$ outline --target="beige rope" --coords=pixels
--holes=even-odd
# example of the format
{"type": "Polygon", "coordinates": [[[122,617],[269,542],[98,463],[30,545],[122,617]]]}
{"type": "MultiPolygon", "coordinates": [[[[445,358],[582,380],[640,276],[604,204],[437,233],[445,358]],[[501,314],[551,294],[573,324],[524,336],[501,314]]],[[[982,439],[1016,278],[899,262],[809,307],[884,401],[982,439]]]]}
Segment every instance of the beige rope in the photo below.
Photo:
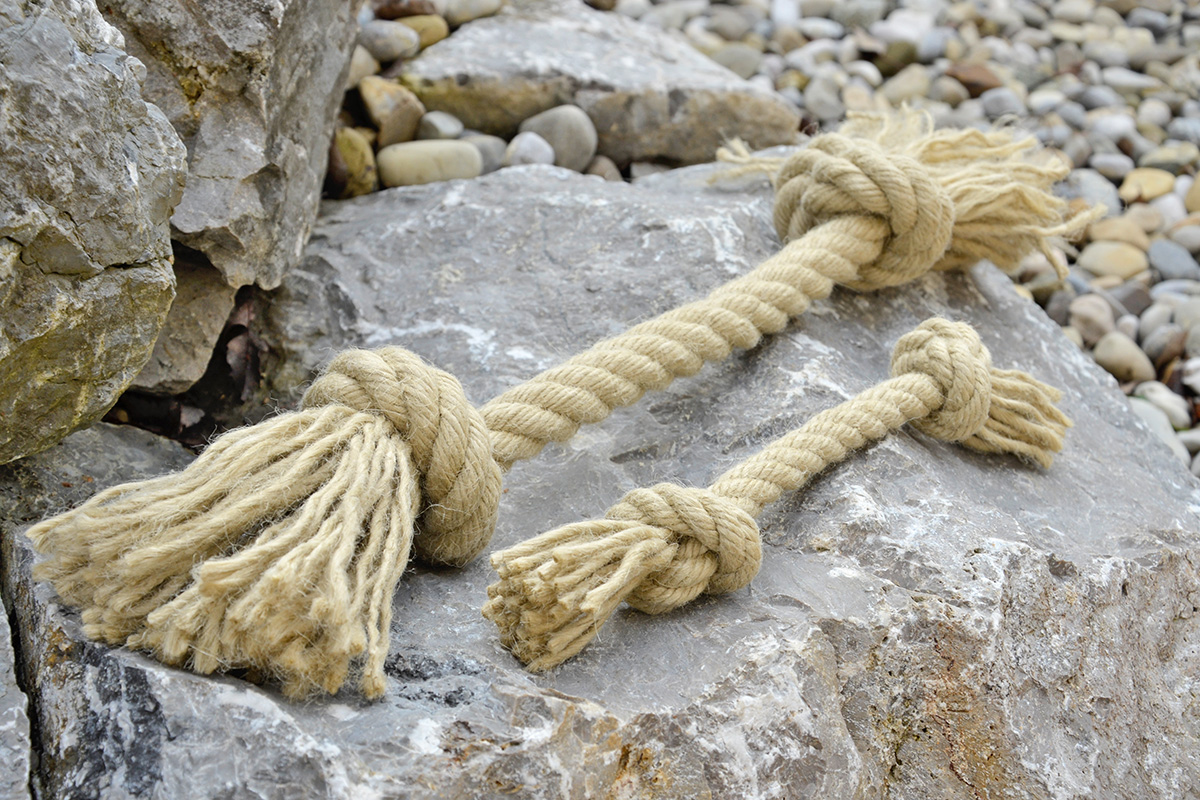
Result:
{"type": "Polygon", "coordinates": [[[50,556],[36,574],[53,582],[64,600],[81,608],[88,636],[150,650],[165,662],[207,671],[245,667],[276,677],[289,695],[337,690],[361,657],[360,686],[369,697],[381,693],[389,611],[386,607],[411,549],[432,563],[461,565],[484,549],[493,531],[503,470],[608,414],[738,348],[752,347],[840,283],[860,289],[894,285],[986,255],[999,259],[1043,245],[1042,239],[1087,225],[1086,217],[1063,222],[1065,204],[1048,192],[1067,167],[1003,133],[931,132],[927,119],[911,112],[897,122],[861,118],[847,125],[850,135],[824,135],[782,164],[774,217],[785,247],[753,271],[688,304],[600,344],[474,410],[456,380],[400,348],[342,353],[307,391],[302,410],[224,435],[180,475],[116,487],[27,532],[37,547],[50,556]]]}
{"type": "Polygon", "coordinates": [[[576,523],[542,534],[491,556],[500,579],[489,587],[483,614],[499,626],[502,643],[533,671],[551,668],[581,651],[622,601],[646,613],[665,613],[705,593],[723,593],[745,587],[759,570],[762,553],[755,516],[784,493],[797,490],[828,466],[909,422],[931,436],[983,451],[1016,454],[1048,467],[1070,422],[1054,405],[1060,393],[1021,372],[992,370],[989,353],[969,326],[934,318],[899,340],[892,358],[893,378],[816,417],[718,478],[707,490],[663,484],[630,492],[600,520],[576,523]]]}

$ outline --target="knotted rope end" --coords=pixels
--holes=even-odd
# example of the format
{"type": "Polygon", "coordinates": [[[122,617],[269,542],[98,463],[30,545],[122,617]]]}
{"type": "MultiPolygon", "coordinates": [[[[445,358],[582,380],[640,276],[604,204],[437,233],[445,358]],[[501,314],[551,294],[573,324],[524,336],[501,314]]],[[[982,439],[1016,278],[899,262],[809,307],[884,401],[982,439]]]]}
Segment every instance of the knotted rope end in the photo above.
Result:
{"type": "Polygon", "coordinates": [[[914,374],[927,377],[937,385],[943,397],[942,407],[912,424],[927,434],[946,441],[956,442],[981,452],[1010,454],[1029,459],[1049,468],[1055,453],[1061,451],[1066,430],[1072,423],[1054,404],[1062,398],[1059,391],[1021,371],[993,369],[990,354],[972,327],[942,319],[930,319],[898,341],[892,355],[892,376],[914,374]]]}
{"type": "Polygon", "coordinates": [[[382,694],[393,591],[407,564],[421,502],[437,508],[423,517],[426,552],[452,564],[470,557],[489,541],[501,485],[486,428],[453,379],[398,348],[343,353],[308,390],[304,409],[224,434],[180,474],[108,489],[70,512],[35,525],[28,533],[35,547],[51,558],[37,569],[70,604],[80,607],[88,636],[153,652],[164,662],[201,672],[239,668],[279,680],[287,696],[337,692],[352,674],[368,698],[382,694]]]}
{"type": "Polygon", "coordinates": [[[605,519],[573,524],[537,536],[491,556],[500,579],[488,588],[489,599],[482,613],[498,626],[502,643],[533,672],[553,668],[585,648],[623,600],[644,613],[664,613],[691,601],[700,594],[730,592],[748,585],[761,564],[761,544],[754,518],[732,502],[707,490],[660,484],[650,489],[634,490],[608,512],[605,519]]]}

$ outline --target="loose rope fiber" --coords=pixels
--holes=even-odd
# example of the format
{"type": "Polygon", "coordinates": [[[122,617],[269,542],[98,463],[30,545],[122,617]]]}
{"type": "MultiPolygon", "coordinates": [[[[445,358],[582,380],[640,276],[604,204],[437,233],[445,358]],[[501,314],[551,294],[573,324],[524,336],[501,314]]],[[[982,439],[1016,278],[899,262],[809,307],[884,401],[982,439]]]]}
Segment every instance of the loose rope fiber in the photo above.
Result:
{"type": "Polygon", "coordinates": [[[688,603],[702,593],[717,594],[744,588],[759,570],[762,552],[755,516],[784,493],[797,490],[830,465],[909,423],[931,436],[984,452],[1016,454],[1048,468],[1070,422],[1054,405],[1060,393],[1022,372],[992,370],[990,355],[970,326],[933,318],[899,340],[892,355],[892,378],[817,416],[718,478],[707,490],[664,484],[631,491],[601,519],[572,524],[540,535],[491,556],[500,579],[489,587],[483,614],[498,626],[502,643],[533,671],[550,669],[583,650],[622,601],[651,615],[666,612],[688,603]]]}
{"type": "Polygon", "coordinates": [[[503,471],[622,407],[741,348],[752,347],[841,284],[865,290],[909,282],[931,269],[953,269],[985,255],[1011,267],[1021,254],[1087,225],[1087,215],[1064,221],[1065,205],[1048,191],[1068,171],[1065,164],[1006,133],[932,132],[928,119],[910,111],[895,119],[857,118],[845,133],[821,136],[781,165],[774,218],[785,247],[748,274],[591,349],[474,409],[456,379],[398,347],[342,352],[310,387],[299,411],[225,434],[180,475],[115,487],[27,532],[37,548],[50,557],[36,568],[65,601],[80,608],[87,636],[150,651],[165,662],[202,672],[243,667],[280,680],[288,696],[337,691],[354,670],[363,693],[374,698],[383,693],[391,597],[411,551],[429,563],[461,566],[485,548],[494,529],[503,471]]]}

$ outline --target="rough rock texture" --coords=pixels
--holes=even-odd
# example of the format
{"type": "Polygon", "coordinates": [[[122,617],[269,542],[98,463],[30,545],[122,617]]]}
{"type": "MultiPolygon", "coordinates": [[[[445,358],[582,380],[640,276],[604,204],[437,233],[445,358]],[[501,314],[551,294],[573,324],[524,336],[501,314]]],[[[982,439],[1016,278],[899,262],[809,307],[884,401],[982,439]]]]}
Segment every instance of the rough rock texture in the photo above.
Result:
{"type": "Polygon", "coordinates": [[[100,17],[93,2],[0,0],[0,197],[0,372],[0,464],[45,447],[102,416],[147,360],[174,294],[167,221],[182,190],[186,152],[161,112],[140,98],[143,68],[121,50],[120,35],[100,17]]]}
{"type": "MultiPolygon", "coordinates": [[[[1061,388],[1076,428],[1050,471],[971,452],[906,431],[853,458],[764,514],[765,568],[748,589],[656,618],[621,610],[584,654],[547,675],[530,675],[504,650],[479,610],[493,574],[483,559],[460,571],[414,568],[397,590],[387,696],[371,705],[351,694],[295,705],[234,677],[202,678],[82,640],[77,619],[27,578],[30,554],[17,532],[27,522],[116,480],[159,472],[182,461],[180,451],[143,433],[100,426],[0,473],[6,581],[20,624],[43,747],[38,778],[48,794],[226,797],[829,798],[1188,798],[1200,783],[1196,676],[1200,670],[1200,522],[1195,481],[1130,414],[1116,385],[989,267],[866,296],[840,292],[758,347],[651,396],[510,472],[494,548],[562,523],[599,514],[631,487],[668,479],[700,485],[768,440],[885,376],[893,341],[933,313],[975,323],[1001,366],[1025,368],[1061,388]]],[[[296,383],[330,351],[351,344],[403,343],[460,376],[476,402],[591,343],[742,273],[775,249],[764,181],[753,194],[707,186],[705,167],[618,185],[547,167],[522,167],[474,180],[390,191],[327,206],[304,261],[276,298],[273,340],[289,361],[280,379],[296,383]]]]}
{"type": "MultiPolygon", "coordinates": [[[[200,3],[177,0],[107,0],[102,6],[107,19],[123,32],[129,51],[147,65],[146,98],[162,107],[188,148],[187,188],[171,220],[172,238],[191,252],[188,259],[219,271],[231,288],[254,283],[269,289],[278,285],[285,271],[297,262],[316,215],[337,110],[340,104],[357,28],[355,13],[362,0],[329,3],[322,0],[224,0],[200,3]]],[[[228,292],[217,290],[215,295],[184,291],[171,311],[169,351],[194,355],[183,361],[155,361],[137,383],[157,393],[186,390],[201,374],[226,319],[215,320],[222,307],[227,315],[232,305],[228,292]]],[[[180,278],[198,287],[194,272],[180,278]]]]}
{"type": "Polygon", "coordinates": [[[29,797],[29,788],[31,757],[30,730],[26,698],[17,683],[15,672],[15,657],[7,613],[0,613],[0,800],[24,800],[29,797]]]}
{"type": "Polygon", "coordinates": [[[552,107],[572,102],[585,110],[598,130],[600,152],[622,165],[635,161],[659,159],[687,164],[711,160],[717,147],[737,135],[759,148],[794,141],[799,119],[797,111],[772,93],[761,91],[670,35],[617,15],[595,11],[577,0],[512,0],[495,16],[474,21],[405,64],[401,79],[417,94],[428,109],[448,111],[470,128],[511,138],[522,121],[552,107]]]}
{"type": "Polygon", "coordinates": [[[297,261],[316,214],[329,145],[357,28],[355,14],[359,1],[334,3],[317,0],[221,0],[201,4],[155,0],[107,0],[103,7],[109,21],[123,32],[129,52],[147,64],[145,96],[163,109],[188,148],[189,168],[185,193],[171,220],[173,239],[205,255],[233,287],[254,283],[268,289],[278,285],[286,269],[297,261]]]}
{"type": "Polygon", "coordinates": [[[236,291],[202,258],[179,247],[180,252],[175,261],[176,298],[148,362],[130,387],[157,394],[176,394],[186,391],[203,376],[213,354],[213,348],[234,306],[236,291]]]}

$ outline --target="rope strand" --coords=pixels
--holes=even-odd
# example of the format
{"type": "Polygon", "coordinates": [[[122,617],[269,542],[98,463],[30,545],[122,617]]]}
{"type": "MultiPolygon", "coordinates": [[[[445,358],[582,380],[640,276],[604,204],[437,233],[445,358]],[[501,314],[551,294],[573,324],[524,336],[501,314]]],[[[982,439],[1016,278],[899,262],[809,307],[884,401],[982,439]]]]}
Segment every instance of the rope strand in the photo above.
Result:
{"type": "Polygon", "coordinates": [[[798,489],[829,466],[910,423],[932,436],[978,450],[1019,455],[1048,467],[1070,422],[1054,405],[1060,393],[1021,372],[992,370],[990,355],[973,329],[964,324],[933,318],[899,340],[891,360],[894,377],[817,416],[719,477],[707,490],[663,484],[630,492],[600,520],[570,524],[493,554],[490,562],[500,578],[490,586],[483,614],[498,626],[502,643],[533,672],[552,668],[584,649],[621,602],[653,615],[673,610],[701,595],[734,591],[748,585],[760,567],[762,552],[756,518],[765,506],[798,489]]]}

